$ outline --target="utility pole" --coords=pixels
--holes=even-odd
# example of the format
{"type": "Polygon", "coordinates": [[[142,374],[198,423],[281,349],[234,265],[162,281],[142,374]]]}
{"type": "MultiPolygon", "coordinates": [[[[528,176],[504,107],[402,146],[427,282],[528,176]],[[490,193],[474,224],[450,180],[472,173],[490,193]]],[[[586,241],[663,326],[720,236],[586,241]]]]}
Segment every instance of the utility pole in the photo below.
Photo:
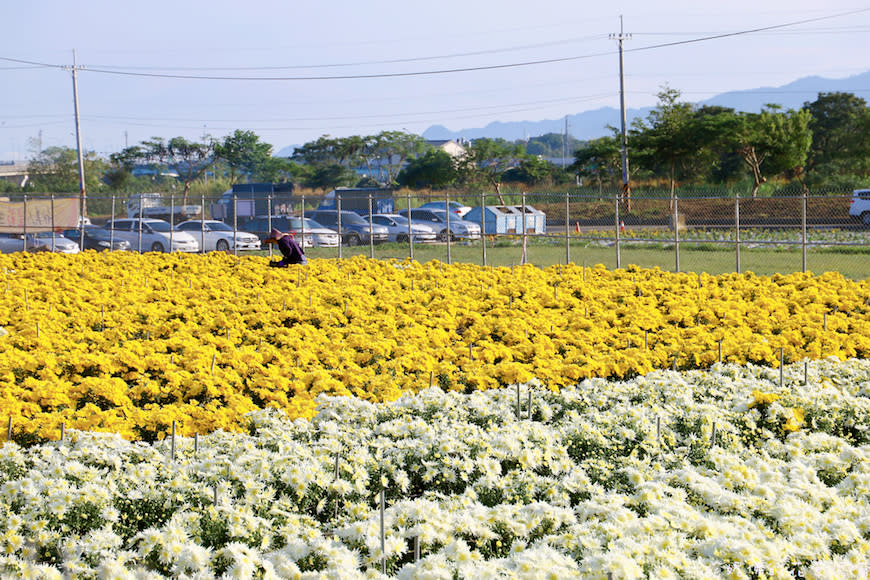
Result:
{"type": "Polygon", "coordinates": [[[620,32],[617,34],[611,34],[609,38],[618,40],[619,52],[620,96],[621,120],[621,135],[622,141],[621,145],[623,194],[626,198],[627,211],[631,211],[630,200],[630,191],[627,146],[626,117],[624,79],[624,56],[623,45],[624,41],[631,38],[632,35],[623,33],[623,19],[620,14],[620,32]]]}
{"type": "Polygon", "coordinates": [[[73,63],[72,67],[63,67],[72,71],[75,122],[76,134],[77,150],[80,190],[80,217],[86,216],[86,193],[81,136],[79,112],[77,88],[77,70],[85,67],[78,67],[76,63],[76,53],[73,49],[73,63]]]}

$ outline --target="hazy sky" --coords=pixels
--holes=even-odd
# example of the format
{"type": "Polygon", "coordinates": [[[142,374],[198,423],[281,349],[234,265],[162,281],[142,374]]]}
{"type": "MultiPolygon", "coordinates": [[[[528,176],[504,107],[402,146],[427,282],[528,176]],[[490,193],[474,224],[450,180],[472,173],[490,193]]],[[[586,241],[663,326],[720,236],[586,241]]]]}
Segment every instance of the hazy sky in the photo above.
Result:
{"type": "Polygon", "coordinates": [[[809,75],[840,79],[870,70],[870,7],[865,0],[799,0],[704,2],[683,0],[591,2],[567,1],[521,2],[513,0],[321,2],[190,0],[135,2],[112,0],[5,2],[0,40],[0,160],[28,157],[35,145],[76,147],[71,65],[76,54],[79,112],[84,149],[106,155],[153,137],[221,138],[237,129],[252,130],[276,150],[328,136],[371,135],[387,129],[419,133],[436,123],[456,131],[493,122],[554,119],[606,106],[619,108],[619,52],[614,35],[624,30],[626,107],[653,106],[663,86],[679,90],[686,101],[697,102],[727,91],[780,86],[809,75]]]}

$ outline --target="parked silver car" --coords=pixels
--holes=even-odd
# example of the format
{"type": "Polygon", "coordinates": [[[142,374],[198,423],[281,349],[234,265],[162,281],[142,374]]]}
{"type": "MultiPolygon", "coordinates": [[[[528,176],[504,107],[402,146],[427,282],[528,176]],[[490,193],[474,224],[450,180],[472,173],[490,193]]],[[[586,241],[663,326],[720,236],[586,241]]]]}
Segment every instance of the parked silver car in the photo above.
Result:
{"type": "MultiPolygon", "coordinates": [[[[342,210],[340,216],[340,232],[343,243],[349,246],[355,246],[372,241],[373,243],[384,242],[389,238],[387,228],[374,224],[370,226],[368,221],[355,212],[342,210]]],[[[324,209],[306,212],[306,217],[334,230],[339,231],[339,213],[335,210],[324,209]]]]}
{"type": "MultiPolygon", "coordinates": [[[[418,223],[410,223],[406,217],[398,214],[372,214],[371,219],[373,224],[381,225],[386,227],[388,231],[388,240],[394,242],[407,243],[411,236],[415,243],[433,242],[437,240],[437,231],[429,225],[418,223]]],[[[363,220],[368,220],[368,216],[364,216],[363,220]]]]}
{"type": "Polygon", "coordinates": [[[222,221],[214,220],[198,220],[194,219],[177,224],[176,228],[193,236],[200,244],[204,252],[217,251],[226,252],[240,250],[259,250],[261,246],[261,241],[255,234],[244,231],[234,231],[232,227],[222,221]]]}
{"type": "Polygon", "coordinates": [[[282,232],[292,234],[296,239],[301,241],[302,247],[339,247],[339,237],[337,232],[318,223],[312,219],[279,215],[271,216],[258,217],[246,222],[245,227],[248,230],[257,234],[262,241],[270,236],[270,229],[277,229],[282,232]]]}
{"type": "Polygon", "coordinates": [[[78,243],[66,237],[59,233],[45,232],[40,232],[34,235],[37,241],[50,251],[61,253],[75,254],[80,252],[80,248],[78,243]]]}
{"type": "Polygon", "coordinates": [[[80,249],[77,243],[59,234],[53,234],[50,232],[41,232],[39,233],[28,233],[26,236],[21,233],[0,233],[0,253],[9,253],[21,251],[28,251],[32,252],[45,251],[52,251],[60,253],[78,253],[80,249]]]}
{"type": "MultiPolygon", "coordinates": [[[[399,214],[410,218],[413,223],[420,223],[428,225],[436,229],[440,240],[446,242],[448,238],[447,221],[447,214],[445,210],[433,209],[435,210],[416,208],[412,208],[409,214],[407,209],[400,210],[399,214]]],[[[451,216],[449,222],[451,239],[463,238],[468,239],[479,239],[481,235],[481,229],[479,224],[451,216]]]]}
{"type": "Polygon", "coordinates": [[[173,229],[168,221],[156,219],[135,219],[125,218],[108,221],[104,227],[111,231],[113,237],[119,237],[128,241],[133,251],[145,252],[149,251],[160,252],[172,251],[189,252],[199,252],[199,243],[190,233],[173,229]]]}

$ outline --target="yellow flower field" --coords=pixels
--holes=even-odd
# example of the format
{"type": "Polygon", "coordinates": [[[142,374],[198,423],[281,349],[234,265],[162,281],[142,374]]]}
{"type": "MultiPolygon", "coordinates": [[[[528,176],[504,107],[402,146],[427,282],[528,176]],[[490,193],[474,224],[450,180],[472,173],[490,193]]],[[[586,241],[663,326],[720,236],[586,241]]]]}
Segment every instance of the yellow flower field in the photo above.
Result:
{"type": "Polygon", "coordinates": [[[175,422],[180,435],[247,429],[246,413],[259,408],[280,407],[290,418],[313,417],[317,394],[352,395],[372,402],[396,400],[403,392],[418,392],[433,385],[468,392],[537,379],[553,390],[589,377],[626,378],[658,368],[704,368],[719,360],[779,365],[781,351],[786,362],[828,357],[865,358],[870,352],[870,281],[854,282],[834,273],[759,277],[750,273],[713,276],[633,269],[613,270],[575,266],[491,268],[477,266],[367,260],[313,260],[306,268],[270,269],[265,257],[158,255],[85,252],[79,255],[13,254],[0,256],[4,284],[0,289],[0,324],[9,334],[0,338],[0,419],[12,421],[14,437],[22,441],[57,438],[61,427],[117,433],[128,439],[160,440],[175,422]]]}

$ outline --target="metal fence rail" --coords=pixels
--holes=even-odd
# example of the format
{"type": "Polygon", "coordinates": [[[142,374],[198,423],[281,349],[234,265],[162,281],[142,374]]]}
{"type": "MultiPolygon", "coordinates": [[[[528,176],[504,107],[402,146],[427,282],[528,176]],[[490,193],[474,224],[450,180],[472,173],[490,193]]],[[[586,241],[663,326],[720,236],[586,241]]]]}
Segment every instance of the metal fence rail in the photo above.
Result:
{"type": "MultiPolygon", "coordinates": [[[[366,248],[351,248],[341,243],[335,248],[305,248],[312,255],[342,259],[365,252],[371,258],[404,258],[472,262],[484,265],[504,265],[506,253],[511,264],[601,263],[615,269],[635,264],[676,271],[704,269],[705,263],[718,263],[717,270],[739,272],[770,265],[778,272],[843,270],[852,278],[870,277],[870,229],[848,214],[851,196],[802,194],[797,196],[756,198],[709,196],[676,197],[644,195],[553,193],[521,193],[500,194],[484,193],[458,197],[447,194],[414,195],[410,193],[393,195],[394,212],[417,207],[428,202],[459,203],[482,231],[474,240],[450,236],[442,243],[417,243],[410,234],[404,244],[376,244],[370,237],[366,248]],[[730,254],[728,269],[722,266],[722,258],[730,254]],[[715,260],[698,259],[702,253],[715,260]]],[[[183,218],[206,220],[221,216],[234,232],[245,231],[251,220],[252,201],[238,195],[216,197],[163,194],[161,201],[168,215],[157,214],[138,203],[138,213],[127,210],[127,196],[88,197],[88,206],[95,225],[117,218],[155,217],[179,223],[179,208],[199,207],[198,213],[183,218]]],[[[266,238],[273,217],[302,216],[321,205],[323,196],[295,195],[278,203],[267,195],[265,209],[266,229],[252,232],[266,238]]],[[[55,196],[28,195],[22,198],[22,234],[56,223],[54,214],[55,196]],[[52,199],[50,216],[42,212],[39,224],[33,223],[27,204],[52,199]]],[[[456,225],[459,215],[447,211],[446,229],[456,225]]],[[[338,235],[346,234],[339,219],[338,235]]],[[[341,210],[342,198],[338,197],[335,206],[341,210]]]]}

